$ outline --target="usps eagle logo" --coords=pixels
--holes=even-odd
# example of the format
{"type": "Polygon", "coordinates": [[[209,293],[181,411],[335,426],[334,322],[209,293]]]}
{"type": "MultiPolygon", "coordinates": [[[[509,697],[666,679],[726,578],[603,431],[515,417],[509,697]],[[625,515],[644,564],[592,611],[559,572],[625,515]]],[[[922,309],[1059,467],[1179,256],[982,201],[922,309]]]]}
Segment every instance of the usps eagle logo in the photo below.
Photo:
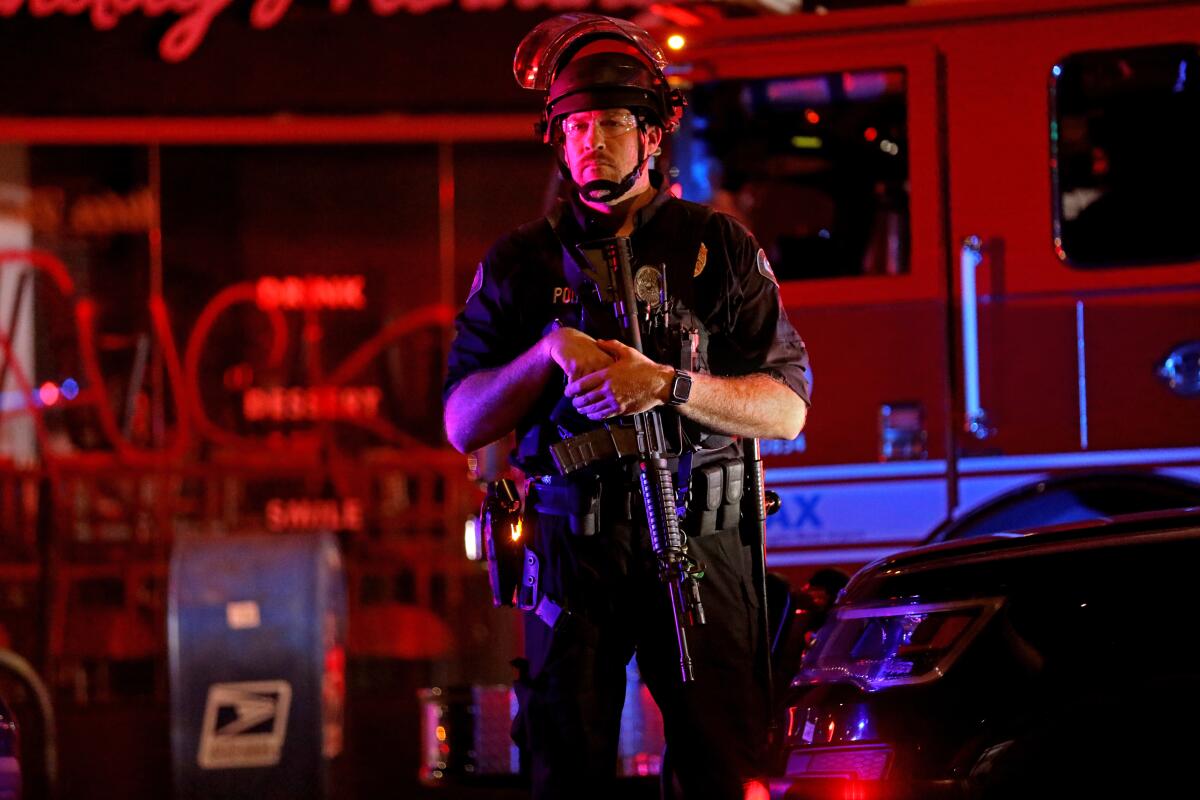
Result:
{"type": "Polygon", "coordinates": [[[208,692],[197,760],[202,769],[223,769],[274,766],[280,762],[286,735],[292,692],[291,683],[281,680],[212,684],[208,692]]]}

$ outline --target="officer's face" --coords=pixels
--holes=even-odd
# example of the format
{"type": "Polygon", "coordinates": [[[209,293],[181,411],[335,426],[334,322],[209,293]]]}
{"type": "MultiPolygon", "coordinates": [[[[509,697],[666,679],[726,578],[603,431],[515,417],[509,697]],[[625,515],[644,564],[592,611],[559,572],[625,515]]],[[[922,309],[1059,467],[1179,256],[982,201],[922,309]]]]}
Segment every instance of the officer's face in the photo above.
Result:
{"type": "Polygon", "coordinates": [[[636,168],[639,160],[639,138],[646,137],[642,153],[643,157],[657,150],[661,140],[662,130],[652,125],[643,134],[638,128],[636,116],[626,109],[607,109],[602,110],[577,112],[564,118],[562,123],[564,156],[574,181],[580,185],[595,180],[619,181],[636,168]]]}

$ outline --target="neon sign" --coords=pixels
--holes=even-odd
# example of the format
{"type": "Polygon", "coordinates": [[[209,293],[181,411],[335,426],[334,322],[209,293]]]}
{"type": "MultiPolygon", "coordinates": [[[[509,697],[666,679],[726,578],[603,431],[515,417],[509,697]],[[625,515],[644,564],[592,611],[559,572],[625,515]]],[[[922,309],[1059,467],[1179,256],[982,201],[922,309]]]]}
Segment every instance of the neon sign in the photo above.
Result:
{"type": "Polygon", "coordinates": [[[349,387],[319,386],[315,387],[277,387],[248,389],[243,396],[243,416],[248,421],[270,420],[275,421],[331,421],[364,419],[377,417],[381,398],[381,391],[375,387],[349,387]]]}
{"type": "MultiPolygon", "coordinates": [[[[203,41],[214,19],[231,4],[233,0],[0,0],[0,17],[14,17],[24,5],[32,17],[45,17],[57,14],[68,16],[87,16],[97,31],[114,29],[123,17],[139,10],[145,17],[178,16],[178,20],[168,28],[159,45],[160,56],[167,62],[176,63],[188,58],[203,41]]],[[[524,11],[542,8],[559,11],[577,11],[589,4],[586,0],[447,0],[368,0],[368,6],[377,15],[388,16],[403,10],[417,14],[454,5],[467,12],[498,10],[508,5],[524,11]]],[[[263,31],[276,25],[290,8],[293,0],[255,0],[250,13],[250,25],[263,31]]],[[[604,10],[646,6],[651,0],[598,0],[597,5],[604,10]]],[[[354,0],[330,0],[329,10],[334,14],[346,14],[354,0]]]]}
{"type": "Polygon", "coordinates": [[[362,531],[364,516],[361,500],[355,498],[335,499],[284,499],[276,498],[268,501],[265,508],[266,527],[272,532],[289,531],[339,530],[362,531]]]}
{"type": "Polygon", "coordinates": [[[265,277],[256,282],[256,302],[260,309],[267,310],[277,309],[286,310],[362,310],[365,306],[365,277],[360,275],[347,276],[293,276],[281,278],[265,277]]]}
{"type": "Polygon", "coordinates": [[[0,219],[9,219],[30,224],[36,232],[51,236],[67,233],[80,236],[106,236],[129,233],[146,233],[154,227],[158,214],[158,201],[148,187],[140,187],[125,195],[109,192],[101,194],[80,196],[68,205],[65,192],[57,187],[37,187],[30,189],[19,185],[0,183],[0,219]]]}

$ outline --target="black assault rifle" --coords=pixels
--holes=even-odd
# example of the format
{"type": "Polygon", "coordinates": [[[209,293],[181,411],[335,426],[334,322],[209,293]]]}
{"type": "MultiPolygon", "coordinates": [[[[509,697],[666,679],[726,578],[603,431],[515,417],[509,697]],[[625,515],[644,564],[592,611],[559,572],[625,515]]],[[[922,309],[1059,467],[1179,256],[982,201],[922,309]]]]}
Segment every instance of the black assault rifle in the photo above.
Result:
{"type": "MultiPolygon", "coordinates": [[[[661,411],[655,409],[630,416],[637,449],[629,454],[636,457],[651,544],[657,559],[660,580],[668,586],[678,642],[682,682],[693,680],[692,663],[685,628],[706,623],[699,591],[699,580],[703,575],[702,567],[689,555],[677,514],[674,481],[667,459],[671,452],[664,431],[661,411]]],[[[644,349],[632,274],[630,245],[628,237],[613,237],[584,245],[581,249],[587,261],[586,273],[601,300],[611,303],[623,343],[644,354],[644,349]]],[[[593,459],[587,457],[579,458],[569,440],[551,448],[560,470],[565,474],[593,459]]],[[[619,456],[625,454],[619,442],[614,451],[619,456]]],[[[614,430],[612,441],[620,439],[614,430]]]]}

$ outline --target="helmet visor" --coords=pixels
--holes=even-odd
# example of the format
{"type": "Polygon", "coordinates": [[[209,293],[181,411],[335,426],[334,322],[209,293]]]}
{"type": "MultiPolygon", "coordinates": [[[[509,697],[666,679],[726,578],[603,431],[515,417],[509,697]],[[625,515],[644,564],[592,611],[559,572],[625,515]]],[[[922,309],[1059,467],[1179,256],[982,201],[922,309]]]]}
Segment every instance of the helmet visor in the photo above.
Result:
{"type": "Polygon", "coordinates": [[[545,20],[529,32],[518,46],[513,61],[514,78],[522,88],[544,91],[548,89],[563,55],[572,52],[577,42],[597,38],[613,38],[633,44],[657,69],[662,70],[667,64],[663,51],[645,30],[630,22],[600,15],[584,13],[567,13],[545,20]]]}

